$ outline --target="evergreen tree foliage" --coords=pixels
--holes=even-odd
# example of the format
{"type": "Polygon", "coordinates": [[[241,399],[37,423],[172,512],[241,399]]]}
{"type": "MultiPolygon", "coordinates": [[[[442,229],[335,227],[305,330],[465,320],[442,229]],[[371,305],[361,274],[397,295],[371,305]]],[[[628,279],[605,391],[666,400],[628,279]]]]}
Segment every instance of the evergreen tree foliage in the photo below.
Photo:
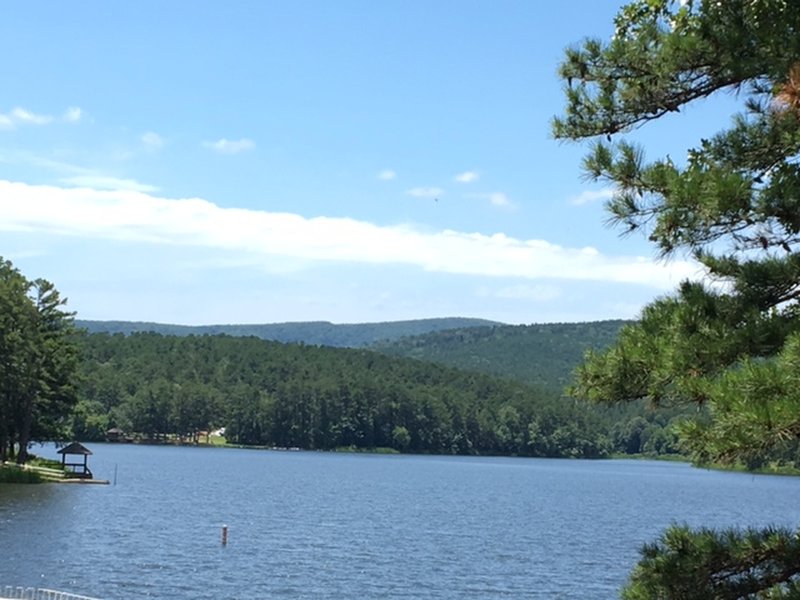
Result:
{"type": "Polygon", "coordinates": [[[643,558],[632,574],[630,584],[623,593],[624,600],[734,600],[744,598],[800,598],[800,538],[791,531],[782,528],[750,529],[743,531],[722,531],[703,529],[697,531],[681,526],[670,528],[657,543],[647,545],[642,551],[643,558]]]}
{"type": "Polygon", "coordinates": [[[28,280],[8,261],[0,260],[0,457],[4,460],[15,455],[19,463],[25,462],[30,442],[57,439],[61,437],[71,410],[77,399],[74,378],[77,367],[77,352],[75,347],[72,314],[62,310],[65,303],[52,283],[42,279],[28,280]]]}
{"type": "Polygon", "coordinates": [[[496,454],[587,458],[605,456],[611,449],[607,422],[584,404],[518,383],[414,360],[390,357],[371,351],[299,345],[225,336],[169,336],[143,333],[129,335],[86,334],[81,340],[81,400],[73,416],[73,432],[84,439],[104,439],[104,427],[116,427],[145,439],[197,441],[197,432],[225,426],[228,440],[240,444],[330,450],[342,447],[365,449],[384,447],[400,451],[451,454],[496,454]]]}
{"type": "Polygon", "coordinates": [[[469,371],[480,372],[523,382],[560,394],[569,381],[572,372],[588,349],[603,350],[615,341],[622,326],[628,322],[619,320],[594,322],[517,325],[500,325],[449,329],[373,344],[370,348],[392,356],[404,356],[437,363],[469,371]]]}
{"type": "MultiPolygon", "coordinates": [[[[800,3],[795,0],[636,0],[622,7],[615,20],[615,33],[609,42],[591,39],[567,51],[559,72],[565,83],[567,112],[553,122],[556,137],[575,140],[594,139],[584,165],[588,177],[612,185],[616,194],[607,204],[610,220],[626,233],[644,232],[665,259],[681,253],[693,256],[707,270],[704,281],[684,281],[674,295],[653,301],[643,312],[638,323],[625,327],[613,348],[590,354],[577,372],[573,394],[607,404],[641,398],[658,405],[693,405],[698,416],[681,426],[682,440],[698,462],[741,463],[751,467],[770,461],[800,465],[800,414],[796,381],[800,340],[800,162],[800,3]],[[676,162],[668,156],[648,161],[642,148],[624,138],[632,129],[680,111],[687,103],[725,91],[735,92],[743,105],[728,128],[690,148],[686,161],[676,162]]],[[[783,561],[775,548],[796,546],[797,535],[787,531],[709,533],[671,529],[660,544],[647,548],[626,594],[632,598],[722,598],[797,597],[797,561],[783,561]]]]}

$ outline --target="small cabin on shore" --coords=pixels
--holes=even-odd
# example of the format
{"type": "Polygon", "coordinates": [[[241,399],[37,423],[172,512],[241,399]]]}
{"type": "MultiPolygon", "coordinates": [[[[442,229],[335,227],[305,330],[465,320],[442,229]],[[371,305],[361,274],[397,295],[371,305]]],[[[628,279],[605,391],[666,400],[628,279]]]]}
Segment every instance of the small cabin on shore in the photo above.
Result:
{"type": "Polygon", "coordinates": [[[90,450],[78,442],[74,442],[57,451],[62,457],[62,466],[67,472],[67,477],[87,479],[92,479],[93,475],[91,471],[88,467],[88,456],[92,454],[90,450]],[[73,456],[82,456],[82,461],[79,459],[72,459],[72,462],[68,462],[68,458],[73,456]]]}
{"type": "Polygon", "coordinates": [[[117,427],[113,427],[105,432],[107,442],[127,442],[131,441],[123,430],[117,427]]]}

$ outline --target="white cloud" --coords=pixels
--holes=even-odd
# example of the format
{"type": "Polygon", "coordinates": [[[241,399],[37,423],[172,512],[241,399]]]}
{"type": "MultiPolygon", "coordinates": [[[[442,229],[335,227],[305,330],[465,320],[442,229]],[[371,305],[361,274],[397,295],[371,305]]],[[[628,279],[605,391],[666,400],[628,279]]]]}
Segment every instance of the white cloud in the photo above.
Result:
{"type": "Polygon", "coordinates": [[[224,250],[267,263],[277,256],[298,264],[336,262],[408,265],[430,272],[480,276],[513,277],[525,280],[578,280],[641,284],[664,290],[672,289],[680,280],[702,273],[696,263],[677,261],[665,264],[637,256],[607,256],[592,248],[567,248],[541,240],[521,240],[498,233],[493,235],[445,230],[437,232],[420,231],[409,226],[381,226],[348,218],[306,217],[294,214],[220,207],[201,198],[169,199],[138,191],[114,191],[34,185],[0,180],[0,230],[51,233],[101,239],[122,240],[224,250]]]}
{"type": "Polygon", "coordinates": [[[494,192],[489,194],[488,198],[491,204],[498,207],[508,207],[512,205],[511,201],[508,198],[505,193],[499,192],[494,192]]]}
{"type": "Polygon", "coordinates": [[[70,107],[63,113],[63,120],[70,123],[75,123],[81,120],[83,116],[82,110],[78,107],[70,107]]]}
{"type": "Polygon", "coordinates": [[[472,171],[467,171],[454,176],[454,181],[461,183],[471,183],[479,179],[479,173],[472,171]]]}
{"type": "Polygon", "coordinates": [[[223,138],[213,142],[204,142],[202,146],[224,154],[235,154],[251,150],[255,148],[255,143],[252,139],[244,138],[237,140],[228,140],[223,138]]]}
{"type": "Polygon", "coordinates": [[[516,207],[514,203],[510,200],[506,194],[502,192],[492,192],[490,193],[475,193],[465,194],[465,198],[473,198],[487,201],[492,205],[499,208],[503,208],[512,209],[516,207]]]}
{"type": "Polygon", "coordinates": [[[16,107],[7,113],[0,113],[0,128],[5,129],[14,129],[18,125],[22,124],[33,125],[44,125],[52,122],[53,118],[51,115],[37,114],[20,107],[16,107]]]}
{"type": "Polygon", "coordinates": [[[445,191],[440,188],[436,187],[417,187],[407,190],[406,193],[408,195],[419,198],[437,198],[443,195],[445,191]]]}
{"type": "Polygon", "coordinates": [[[22,108],[18,107],[12,110],[10,114],[12,120],[22,123],[37,125],[42,125],[50,123],[53,119],[50,115],[37,114],[22,108]]]}
{"type": "MultiPolygon", "coordinates": [[[[14,129],[19,125],[47,125],[57,120],[51,115],[35,113],[22,107],[16,107],[7,113],[0,113],[0,129],[14,129]]],[[[81,109],[77,107],[68,107],[61,117],[63,121],[72,123],[77,122],[82,118],[83,114],[81,109]]]]}
{"type": "Polygon", "coordinates": [[[396,179],[397,175],[395,171],[390,169],[385,169],[378,174],[378,178],[385,181],[392,180],[396,179]]]}
{"type": "Polygon", "coordinates": [[[92,174],[64,178],[59,181],[69,185],[95,190],[128,191],[142,192],[146,193],[159,191],[157,187],[148,184],[144,184],[132,179],[121,178],[92,174]]]}
{"type": "Polygon", "coordinates": [[[600,190],[586,190],[577,195],[570,198],[569,200],[570,204],[577,205],[582,205],[602,200],[607,200],[612,198],[615,192],[615,190],[608,188],[600,190]]]}
{"type": "Polygon", "coordinates": [[[156,133],[151,131],[147,131],[140,138],[143,144],[149,148],[153,149],[157,149],[162,147],[164,143],[163,138],[156,133]]]}

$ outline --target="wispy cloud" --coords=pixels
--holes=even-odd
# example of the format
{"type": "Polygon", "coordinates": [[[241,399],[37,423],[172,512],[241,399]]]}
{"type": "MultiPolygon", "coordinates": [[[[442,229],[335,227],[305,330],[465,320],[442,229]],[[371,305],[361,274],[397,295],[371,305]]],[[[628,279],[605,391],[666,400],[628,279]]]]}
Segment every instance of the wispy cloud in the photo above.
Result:
{"type": "Polygon", "coordinates": [[[0,161],[12,164],[16,164],[29,165],[45,169],[60,174],[90,174],[94,172],[91,169],[63,161],[50,158],[26,151],[20,151],[18,150],[9,152],[0,156],[0,161]]]}
{"type": "Polygon", "coordinates": [[[164,145],[164,141],[162,137],[158,134],[151,131],[143,133],[140,139],[147,148],[155,150],[160,148],[164,145]]]}
{"type": "Polygon", "coordinates": [[[461,173],[454,176],[454,181],[461,183],[471,183],[477,181],[479,178],[479,173],[472,171],[468,171],[461,173]]]}
{"type": "Polygon", "coordinates": [[[47,124],[53,121],[53,116],[34,113],[23,108],[17,107],[11,111],[10,116],[12,120],[21,123],[36,125],[42,125],[47,124]]]}
{"type": "Polygon", "coordinates": [[[488,201],[491,205],[499,208],[512,209],[516,206],[508,197],[504,192],[492,192],[490,193],[475,193],[465,194],[465,198],[473,198],[488,201]]]}
{"type": "Polygon", "coordinates": [[[123,190],[145,192],[155,192],[160,189],[155,186],[139,182],[134,179],[117,177],[94,169],[63,161],[53,159],[24,151],[19,151],[6,156],[0,155],[0,161],[15,164],[31,165],[51,172],[57,176],[58,182],[69,186],[84,187],[99,190],[123,190]]]}
{"type": "Polygon", "coordinates": [[[142,183],[132,179],[98,175],[82,175],[64,178],[60,180],[63,183],[73,186],[89,188],[95,190],[128,191],[150,193],[158,191],[158,187],[142,183]]]}
{"type": "MultiPolygon", "coordinates": [[[[16,107],[6,113],[0,113],[0,129],[11,130],[15,129],[21,125],[31,125],[40,126],[50,124],[57,120],[53,115],[37,113],[21,107],[16,107]]],[[[77,122],[82,118],[82,112],[80,108],[76,107],[69,107],[62,115],[61,120],[72,123],[77,122]]]]}
{"type": "Polygon", "coordinates": [[[488,195],[489,202],[494,206],[501,207],[509,207],[513,205],[505,193],[499,192],[493,192],[488,195]]]}
{"type": "Polygon", "coordinates": [[[93,238],[223,249],[267,262],[277,256],[303,263],[347,262],[356,263],[410,265],[429,272],[519,278],[525,280],[549,279],[636,283],[664,290],[672,289],[678,281],[702,272],[696,263],[677,261],[665,264],[637,256],[605,256],[592,247],[568,248],[540,240],[521,240],[499,233],[492,235],[445,230],[436,232],[421,231],[409,226],[380,226],[355,219],[322,217],[308,218],[294,214],[220,207],[204,199],[169,199],[138,191],[108,191],[85,188],[66,188],[0,181],[0,230],[52,233],[93,238]]]}
{"type": "Polygon", "coordinates": [[[413,197],[422,198],[437,198],[443,195],[445,191],[440,188],[436,187],[416,187],[406,191],[406,194],[413,197]]]}
{"type": "Polygon", "coordinates": [[[20,107],[16,107],[7,113],[0,113],[0,127],[7,129],[13,129],[20,125],[43,125],[52,122],[53,118],[51,115],[38,114],[20,107]]]}
{"type": "Polygon", "coordinates": [[[63,113],[63,120],[69,123],[75,123],[80,121],[83,117],[83,111],[78,107],[70,107],[63,113]]]}
{"type": "Polygon", "coordinates": [[[570,198],[569,200],[570,204],[577,205],[582,205],[598,201],[611,199],[615,192],[613,189],[607,188],[606,189],[596,190],[586,190],[577,195],[570,198]]]}
{"type": "Polygon", "coordinates": [[[378,179],[386,181],[392,180],[396,179],[397,175],[395,171],[390,169],[386,169],[381,171],[378,175],[378,179]]]}
{"type": "Polygon", "coordinates": [[[256,145],[254,141],[248,138],[244,138],[237,140],[230,140],[223,138],[213,142],[203,142],[203,146],[223,154],[236,154],[254,149],[256,145]]]}

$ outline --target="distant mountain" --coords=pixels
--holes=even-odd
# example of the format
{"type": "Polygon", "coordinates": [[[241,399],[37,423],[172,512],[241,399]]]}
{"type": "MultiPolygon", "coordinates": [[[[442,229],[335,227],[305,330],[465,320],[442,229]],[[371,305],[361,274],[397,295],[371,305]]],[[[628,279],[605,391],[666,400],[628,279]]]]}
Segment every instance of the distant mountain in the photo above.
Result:
{"type": "Polygon", "coordinates": [[[75,324],[91,333],[121,333],[126,335],[149,332],[176,336],[225,334],[240,337],[254,337],[277,342],[348,348],[368,348],[388,355],[414,358],[470,371],[503,377],[534,385],[540,388],[560,392],[569,381],[573,370],[581,361],[586,350],[605,348],[614,342],[621,327],[630,321],[616,320],[592,322],[520,325],[508,325],[483,319],[461,318],[433,318],[428,319],[373,323],[337,324],[324,321],[263,324],[189,326],[146,322],[77,320],[75,324]]]}
{"type": "Polygon", "coordinates": [[[610,320],[596,322],[519,325],[499,325],[458,329],[428,333],[424,335],[375,344],[370,348],[390,355],[414,358],[470,371],[488,374],[516,380],[559,393],[569,381],[573,370],[579,364],[588,349],[602,349],[611,345],[616,339],[621,327],[630,321],[610,320]]]}
{"type": "Polygon", "coordinates": [[[408,336],[416,336],[449,329],[467,330],[476,327],[498,326],[502,324],[488,320],[467,318],[433,318],[427,319],[375,323],[337,324],[323,321],[315,322],[294,322],[267,324],[190,326],[144,322],[76,320],[76,325],[92,333],[120,333],[125,334],[149,332],[177,336],[226,334],[231,336],[246,337],[250,336],[279,342],[338,347],[355,348],[365,347],[378,342],[395,340],[408,336]]]}

